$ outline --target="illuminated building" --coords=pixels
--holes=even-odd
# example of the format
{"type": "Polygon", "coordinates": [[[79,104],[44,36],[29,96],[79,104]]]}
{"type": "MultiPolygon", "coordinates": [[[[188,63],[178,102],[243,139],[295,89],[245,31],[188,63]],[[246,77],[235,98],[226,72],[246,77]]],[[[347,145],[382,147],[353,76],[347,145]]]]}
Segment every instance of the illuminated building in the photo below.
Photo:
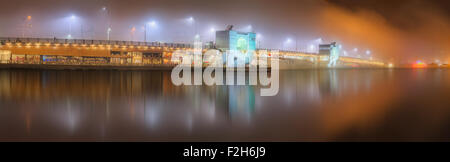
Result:
{"type": "Polygon", "coordinates": [[[339,58],[340,51],[336,42],[334,42],[330,44],[323,44],[319,45],[319,53],[320,55],[324,55],[329,56],[329,62],[328,67],[335,67],[339,58]]]}
{"type": "MultiPolygon", "coordinates": [[[[234,51],[227,54],[232,55],[227,57],[233,58],[237,61],[243,59],[247,65],[252,59],[252,54],[255,52],[256,48],[256,33],[250,32],[240,32],[232,30],[233,26],[228,26],[226,30],[224,31],[217,31],[216,34],[216,48],[223,52],[230,51],[234,51]]],[[[224,57],[224,61],[226,61],[226,57],[224,57]]]]}

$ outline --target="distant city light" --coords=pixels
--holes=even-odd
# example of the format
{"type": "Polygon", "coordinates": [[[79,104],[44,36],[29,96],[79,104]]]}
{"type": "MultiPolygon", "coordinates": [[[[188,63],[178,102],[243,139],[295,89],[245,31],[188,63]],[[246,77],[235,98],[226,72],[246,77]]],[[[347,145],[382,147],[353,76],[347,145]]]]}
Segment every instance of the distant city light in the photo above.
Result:
{"type": "Polygon", "coordinates": [[[353,50],[354,52],[358,52],[358,48],[354,48],[353,50]]]}
{"type": "Polygon", "coordinates": [[[370,49],[369,51],[368,49],[366,52],[366,55],[370,55],[371,53],[370,49]]]}
{"type": "Polygon", "coordinates": [[[72,35],[70,33],[67,37],[67,39],[72,39],[72,35]]]}

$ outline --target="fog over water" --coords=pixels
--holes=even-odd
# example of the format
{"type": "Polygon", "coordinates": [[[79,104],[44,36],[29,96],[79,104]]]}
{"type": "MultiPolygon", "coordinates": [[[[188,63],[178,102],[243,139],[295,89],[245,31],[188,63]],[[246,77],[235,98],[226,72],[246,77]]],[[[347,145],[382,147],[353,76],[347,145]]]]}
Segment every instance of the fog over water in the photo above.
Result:
{"type": "Polygon", "coordinates": [[[74,38],[97,39],[106,39],[106,30],[110,24],[112,29],[111,38],[117,40],[144,40],[144,25],[148,22],[153,21],[157,22],[157,27],[148,30],[149,41],[180,42],[190,42],[198,32],[204,41],[213,41],[214,35],[211,29],[222,30],[229,24],[235,25],[235,29],[243,31],[254,31],[261,34],[261,46],[267,48],[276,48],[295,49],[294,45],[283,45],[287,38],[297,39],[299,50],[305,49],[314,40],[321,37],[326,42],[336,41],[341,42],[350,55],[364,55],[364,51],[368,50],[372,51],[373,57],[395,62],[397,61],[410,62],[421,60],[429,62],[438,60],[444,63],[450,61],[450,43],[449,2],[436,0],[399,0],[393,1],[381,0],[276,0],[229,0],[225,1],[217,0],[88,0],[17,0],[12,3],[5,0],[0,0],[0,36],[55,37],[65,38],[70,33],[74,38]],[[25,28],[27,15],[32,15],[32,28],[25,28]],[[195,20],[194,24],[187,23],[186,19],[192,16],[195,20]],[[130,31],[133,27],[137,28],[135,34],[131,36],[130,31]],[[360,53],[350,52],[357,47],[360,53]],[[70,20],[72,15],[76,16],[76,20],[70,20]]]}

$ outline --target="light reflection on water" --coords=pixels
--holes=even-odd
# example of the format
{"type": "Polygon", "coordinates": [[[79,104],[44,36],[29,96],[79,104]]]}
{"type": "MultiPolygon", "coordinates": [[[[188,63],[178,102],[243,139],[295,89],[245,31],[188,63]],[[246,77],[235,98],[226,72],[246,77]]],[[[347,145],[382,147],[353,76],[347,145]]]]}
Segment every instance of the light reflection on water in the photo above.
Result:
{"type": "Polygon", "coordinates": [[[0,70],[0,141],[19,141],[23,140],[40,141],[218,141],[325,141],[380,140],[385,141],[396,140],[417,141],[450,140],[450,108],[448,99],[450,94],[450,71],[437,70],[315,70],[281,71],[280,76],[280,93],[273,97],[260,97],[260,86],[184,86],[178,87],[171,84],[170,71],[57,71],[35,70],[0,70]]]}

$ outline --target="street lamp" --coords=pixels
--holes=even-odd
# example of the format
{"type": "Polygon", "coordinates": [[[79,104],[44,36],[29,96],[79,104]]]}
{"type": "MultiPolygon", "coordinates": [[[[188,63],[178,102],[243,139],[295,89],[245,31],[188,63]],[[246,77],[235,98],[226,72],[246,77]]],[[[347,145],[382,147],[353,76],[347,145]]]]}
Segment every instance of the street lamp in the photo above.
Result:
{"type": "Polygon", "coordinates": [[[132,27],[130,33],[131,37],[131,41],[134,41],[134,37],[136,29],[135,27],[132,27]]]}
{"type": "Polygon", "coordinates": [[[187,18],[187,21],[189,24],[190,25],[193,27],[194,35],[198,35],[196,26],[196,22],[194,18],[195,17],[191,17],[187,18]]]}
{"type": "Polygon", "coordinates": [[[247,30],[250,32],[252,32],[253,28],[252,25],[248,25],[250,26],[247,26],[247,30]]]}
{"type": "Polygon", "coordinates": [[[309,49],[310,54],[311,53],[314,53],[315,51],[315,46],[312,44],[310,44],[308,49],[309,49]]]}
{"type": "Polygon", "coordinates": [[[259,33],[257,33],[256,36],[256,42],[257,40],[256,44],[257,42],[257,47],[260,48],[261,48],[261,43],[262,35],[259,33]]]}
{"type": "Polygon", "coordinates": [[[290,45],[292,43],[292,39],[290,38],[288,38],[283,45],[285,50],[288,50],[289,43],[290,45]]]}
{"type": "Polygon", "coordinates": [[[112,30],[110,27],[107,29],[107,40],[110,40],[110,34],[112,30]]]}
{"type": "Polygon", "coordinates": [[[77,17],[75,15],[71,15],[70,17],[69,28],[69,34],[72,38],[72,26],[75,21],[77,17]]]}
{"type": "Polygon", "coordinates": [[[144,42],[147,42],[147,38],[148,32],[147,34],[148,27],[150,27],[155,28],[156,26],[156,21],[150,21],[152,22],[147,22],[149,23],[145,24],[144,29],[144,33],[145,31],[144,36],[144,42]]]}
{"type": "Polygon", "coordinates": [[[25,36],[26,29],[29,33],[31,33],[32,23],[31,24],[32,16],[27,16],[25,20],[24,25],[22,31],[22,37],[26,37],[25,36]]]}

